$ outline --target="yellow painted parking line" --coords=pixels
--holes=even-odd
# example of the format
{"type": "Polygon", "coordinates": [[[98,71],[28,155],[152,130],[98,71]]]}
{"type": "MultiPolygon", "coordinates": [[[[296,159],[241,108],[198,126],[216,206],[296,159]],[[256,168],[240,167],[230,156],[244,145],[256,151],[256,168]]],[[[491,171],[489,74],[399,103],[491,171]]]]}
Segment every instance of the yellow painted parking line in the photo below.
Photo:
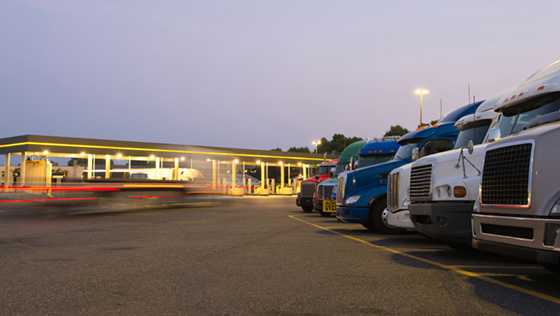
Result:
{"type": "Polygon", "coordinates": [[[517,274],[499,273],[480,273],[480,274],[485,276],[500,277],[519,277],[522,276],[517,274]]]}
{"type": "Polygon", "coordinates": [[[529,282],[533,282],[534,281],[530,279],[528,275],[511,274],[503,273],[482,273],[482,275],[490,277],[514,277],[520,280],[529,282]]]}
{"type": "Polygon", "coordinates": [[[351,227],[335,226],[325,226],[325,228],[330,229],[347,230],[352,230],[356,229],[355,227],[351,227]]]}
{"type": "Polygon", "coordinates": [[[442,250],[447,249],[446,246],[442,246],[441,248],[410,248],[410,246],[398,246],[398,248],[404,249],[408,249],[412,250],[416,252],[439,252],[442,250]]]}
{"type": "Polygon", "coordinates": [[[467,271],[452,265],[447,265],[406,253],[398,250],[383,246],[373,244],[370,242],[356,237],[350,236],[304,220],[292,215],[289,215],[290,218],[323,230],[327,231],[363,244],[372,247],[403,256],[430,264],[441,268],[447,270],[453,271],[460,274],[475,278],[526,294],[555,303],[560,304],[560,299],[558,298],[541,293],[499,281],[478,273],[467,271]]]}
{"type": "Polygon", "coordinates": [[[453,267],[460,268],[474,268],[493,269],[504,269],[508,268],[509,269],[513,268],[520,269],[542,269],[542,267],[538,266],[486,266],[468,265],[453,265],[453,267]]]}
{"type": "Polygon", "coordinates": [[[524,281],[533,282],[533,280],[528,277],[530,276],[526,275],[518,275],[517,278],[524,281]]]}

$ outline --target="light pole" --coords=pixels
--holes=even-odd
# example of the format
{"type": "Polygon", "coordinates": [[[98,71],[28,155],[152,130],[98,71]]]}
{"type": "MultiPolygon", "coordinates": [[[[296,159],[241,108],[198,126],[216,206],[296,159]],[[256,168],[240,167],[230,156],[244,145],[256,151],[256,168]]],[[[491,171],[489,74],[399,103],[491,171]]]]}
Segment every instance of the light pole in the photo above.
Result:
{"type": "Polygon", "coordinates": [[[208,157],[207,161],[209,162],[212,161],[212,188],[215,189],[216,189],[216,160],[210,159],[208,157]]]}
{"type": "MultiPolygon", "coordinates": [[[[217,160],[217,175],[218,179],[217,183],[219,187],[221,182],[220,173],[220,160],[217,160]]],[[[220,185],[222,186],[222,190],[225,190],[225,184],[222,184],[224,185],[220,185]]]]}
{"type": "Polygon", "coordinates": [[[287,164],[288,170],[288,186],[292,187],[291,186],[291,182],[290,167],[290,163],[287,164]]]}
{"type": "Polygon", "coordinates": [[[423,95],[429,93],[429,91],[424,89],[417,89],[415,92],[415,94],[419,94],[420,96],[420,126],[422,126],[422,111],[423,95]]]}
{"type": "Polygon", "coordinates": [[[317,154],[317,146],[321,144],[321,141],[312,141],[312,143],[315,147],[315,154],[317,154]]]}
{"type": "Polygon", "coordinates": [[[238,159],[236,159],[232,161],[232,189],[231,194],[235,194],[234,192],[236,188],[236,166],[238,163],[239,162],[238,159]]]}
{"type": "Polygon", "coordinates": [[[242,186],[242,195],[244,195],[245,191],[246,184],[245,183],[245,171],[246,173],[245,166],[245,161],[242,162],[243,169],[242,186]]]}
{"type": "MultiPolygon", "coordinates": [[[[49,153],[46,149],[43,153],[45,157],[44,159],[45,161],[45,165],[44,163],[45,169],[44,168],[45,172],[44,174],[45,176],[45,182],[44,187],[49,187],[49,181],[48,162],[48,155],[49,153]]],[[[7,175],[6,176],[7,178],[7,175]]]]}
{"type": "Polygon", "coordinates": [[[260,160],[257,160],[257,165],[260,165],[261,169],[261,180],[259,192],[260,195],[268,195],[268,193],[265,194],[265,189],[267,189],[267,186],[265,180],[265,162],[261,162],[260,160]]]}
{"type": "Polygon", "coordinates": [[[281,190],[280,194],[284,193],[283,192],[284,186],[284,166],[282,160],[281,162],[280,160],[279,165],[281,169],[281,171],[280,190],[281,190]]]}

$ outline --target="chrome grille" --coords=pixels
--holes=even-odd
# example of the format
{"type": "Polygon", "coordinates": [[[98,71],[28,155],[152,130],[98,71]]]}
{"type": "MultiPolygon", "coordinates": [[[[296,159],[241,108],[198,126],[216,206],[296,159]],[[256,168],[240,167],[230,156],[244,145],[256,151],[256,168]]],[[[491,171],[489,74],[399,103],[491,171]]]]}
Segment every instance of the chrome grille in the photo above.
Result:
{"type": "Polygon", "coordinates": [[[318,191],[322,199],[328,199],[330,200],[332,196],[332,192],[334,187],[334,184],[330,185],[319,185],[318,187],[318,191]]]}
{"type": "Polygon", "coordinates": [[[313,197],[316,187],[316,182],[310,181],[306,181],[301,183],[301,196],[304,197],[313,197]]]}
{"type": "Polygon", "coordinates": [[[417,166],[411,168],[410,183],[410,201],[419,200],[431,200],[431,186],[432,168],[432,164],[417,166]]]}
{"type": "Polygon", "coordinates": [[[388,200],[388,206],[389,210],[394,210],[398,209],[399,205],[399,183],[400,173],[396,172],[394,173],[389,174],[388,181],[388,197],[387,202],[388,200]]]}
{"type": "Polygon", "coordinates": [[[532,144],[523,144],[499,148],[487,151],[484,162],[481,186],[481,200],[482,204],[504,205],[529,205],[529,184],[532,144]]]}
{"type": "Polygon", "coordinates": [[[337,192],[336,201],[337,205],[342,205],[344,200],[344,195],[346,180],[347,178],[343,176],[339,176],[338,181],[337,188],[337,192]]]}

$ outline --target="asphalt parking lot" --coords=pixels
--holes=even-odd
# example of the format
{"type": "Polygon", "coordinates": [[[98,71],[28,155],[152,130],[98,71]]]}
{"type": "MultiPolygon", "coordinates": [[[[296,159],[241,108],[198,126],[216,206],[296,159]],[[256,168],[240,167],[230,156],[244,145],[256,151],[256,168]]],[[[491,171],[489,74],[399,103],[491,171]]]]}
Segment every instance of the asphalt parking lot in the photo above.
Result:
{"type": "Polygon", "coordinates": [[[0,268],[0,314],[5,315],[284,315],[557,315],[560,301],[560,277],[531,262],[477,252],[461,253],[414,233],[387,236],[368,233],[361,225],[340,223],[334,218],[325,218],[316,213],[303,213],[295,204],[295,197],[244,198],[213,206],[88,214],[72,213],[43,216],[38,214],[22,216],[0,214],[0,268]]]}

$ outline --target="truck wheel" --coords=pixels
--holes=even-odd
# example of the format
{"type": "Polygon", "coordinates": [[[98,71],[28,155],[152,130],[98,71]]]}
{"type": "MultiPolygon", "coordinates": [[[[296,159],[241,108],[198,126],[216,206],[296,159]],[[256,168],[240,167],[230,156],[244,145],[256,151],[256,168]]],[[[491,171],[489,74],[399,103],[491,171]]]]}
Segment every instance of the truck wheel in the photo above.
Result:
{"type": "Polygon", "coordinates": [[[303,211],[307,213],[312,212],[313,210],[313,206],[311,205],[312,206],[308,205],[304,205],[306,206],[302,206],[303,211]]]}
{"type": "Polygon", "coordinates": [[[541,264],[544,268],[551,272],[558,274],[560,274],[560,264],[541,264]]]}
{"type": "Polygon", "coordinates": [[[319,212],[321,216],[326,217],[330,217],[331,215],[331,213],[321,211],[319,212]]]}
{"type": "Polygon", "coordinates": [[[383,218],[383,213],[387,206],[386,203],[386,199],[382,198],[375,203],[371,208],[369,213],[367,229],[371,231],[376,233],[385,234],[389,234],[402,233],[406,231],[403,229],[394,228],[387,226],[383,218]]]}
{"type": "Polygon", "coordinates": [[[389,211],[388,208],[385,208],[382,213],[382,220],[385,225],[385,226],[389,226],[388,221],[388,215],[389,211]]]}

